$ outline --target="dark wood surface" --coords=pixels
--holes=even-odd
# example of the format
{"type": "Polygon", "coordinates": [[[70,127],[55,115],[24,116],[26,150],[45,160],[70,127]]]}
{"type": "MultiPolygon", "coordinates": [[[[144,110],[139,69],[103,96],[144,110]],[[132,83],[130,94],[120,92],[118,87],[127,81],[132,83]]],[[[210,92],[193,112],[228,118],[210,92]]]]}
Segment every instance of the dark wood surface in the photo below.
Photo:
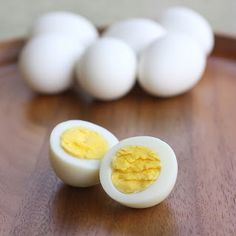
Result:
{"type": "Polygon", "coordinates": [[[23,42],[19,40],[0,44],[0,201],[0,235],[104,235],[236,235],[236,58],[235,41],[222,37],[217,37],[215,53],[208,59],[208,65],[202,80],[192,91],[178,97],[167,99],[159,99],[148,95],[137,87],[127,96],[119,100],[111,102],[93,101],[72,90],[64,94],[53,96],[39,96],[35,94],[21,81],[17,70],[16,59],[23,42]],[[81,119],[91,121],[107,128],[121,139],[136,135],[150,135],[159,137],[169,143],[175,150],[179,166],[179,171],[176,185],[170,196],[162,203],[154,207],[140,210],[123,207],[106,196],[101,187],[97,186],[85,189],[68,187],[55,177],[48,160],[48,138],[51,130],[57,123],[68,119],[81,119]]]}

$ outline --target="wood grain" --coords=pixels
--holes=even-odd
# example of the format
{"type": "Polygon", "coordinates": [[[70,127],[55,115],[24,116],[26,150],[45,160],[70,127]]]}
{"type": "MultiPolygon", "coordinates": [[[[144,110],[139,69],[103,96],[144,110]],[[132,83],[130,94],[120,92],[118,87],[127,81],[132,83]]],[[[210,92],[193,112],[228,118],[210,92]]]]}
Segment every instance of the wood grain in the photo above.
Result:
{"type": "Polygon", "coordinates": [[[90,99],[73,90],[63,94],[54,96],[39,96],[33,93],[20,79],[16,64],[16,59],[22,43],[7,44],[7,48],[0,45],[0,62],[0,162],[0,235],[103,235],[236,235],[236,129],[235,125],[236,117],[235,103],[236,99],[236,72],[235,41],[230,51],[228,40],[217,37],[215,53],[209,58],[208,65],[202,80],[192,91],[178,97],[167,99],[160,99],[152,97],[143,92],[138,86],[127,96],[119,100],[111,102],[101,102],[90,99]],[[69,119],[82,119],[97,123],[107,128],[121,139],[127,137],[137,135],[150,135],[159,137],[169,143],[175,150],[179,165],[179,172],[176,186],[170,196],[162,203],[149,209],[137,210],[124,207],[108,198],[100,186],[82,189],[65,186],[55,176],[49,164],[48,157],[48,138],[51,130],[57,123],[69,119]],[[11,54],[6,52],[10,50],[11,54]]]}

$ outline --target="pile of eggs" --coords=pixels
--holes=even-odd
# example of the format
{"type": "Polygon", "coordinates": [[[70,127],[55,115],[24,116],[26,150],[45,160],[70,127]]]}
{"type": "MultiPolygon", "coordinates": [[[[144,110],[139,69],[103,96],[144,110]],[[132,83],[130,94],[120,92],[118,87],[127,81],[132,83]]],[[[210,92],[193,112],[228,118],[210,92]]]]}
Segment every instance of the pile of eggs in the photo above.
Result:
{"type": "Polygon", "coordinates": [[[76,187],[87,187],[95,185],[100,182],[103,189],[112,199],[126,206],[137,208],[144,208],[153,206],[163,201],[171,192],[175,184],[177,176],[178,168],[176,157],[174,152],[168,144],[158,138],[147,136],[140,136],[128,138],[120,141],[108,130],[100,126],[87,121],[77,120],[70,120],[58,124],[52,131],[50,137],[50,161],[53,169],[58,177],[66,184],[76,187]]]}
{"type": "Polygon", "coordinates": [[[94,25],[82,16],[67,12],[51,12],[39,18],[32,27],[29,40],[23,49],[19,61],[19,67],[22,77],[32,89],[40,93],[51,94],[62,92],[73,86],[78,86],[94,98],[105,100],[114,100],[126,95],[133,87],[137,80],[141,87],[147,92],[155,96],[166,97],[179,95],[191,89],[201,78],[206,65],[206,59],[213,49],[214,43],[214,37],[211,27],[204,18],[193,10],[183,7],[172,7],[162,13],[158,22],[150,19],[138,18],[129,19],[115,23],[106,29],[100,37],[94,25]],[[72,83],[75,76],[77,83],[72,83]]]}

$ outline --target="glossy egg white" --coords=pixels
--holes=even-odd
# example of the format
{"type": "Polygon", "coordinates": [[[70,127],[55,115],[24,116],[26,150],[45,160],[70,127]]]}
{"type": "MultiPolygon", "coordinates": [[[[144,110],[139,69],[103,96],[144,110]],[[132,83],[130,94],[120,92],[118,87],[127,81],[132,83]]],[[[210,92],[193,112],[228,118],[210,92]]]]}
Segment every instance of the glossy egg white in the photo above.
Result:
{"type": "Polygon", "coordinates": [[[98,40],[87,49],[81,58],[78,62],[76,68],[76,77],[79,84],[82,89],[90,95],[95,98],[102,100],[112,100],[117,99],[127,94],[135,84],[136,79],[137,61],[136,56],[132,49],[124,42],[118,39],[112,38],[103,38],[98,40]]]}
{"type": "Polygon", "coordinates": [[[100,160],[89,160],[81,159],[72,156],[66,152],[64,150],[60,145],[60,137],[64,131],[70,128],[79,126],[90,129],[97,132],[107,140],[109,148],[113,147],[114,145],[118,143],[118,139],[110,132],[106,129],[98,125],[94,124],[90,122],[79,120],[71,120],[60,123],[52,130],[50,137],[50,155],[49,155],[52,168],[58,177],[65,183],[72,186],[79,187],[86,187],[98,184],[99,182],[99,176],[100,160]]]}
{"type": "Polygon", "coordinates": [[[76,62],[80,57],[84,50],[84,46],[80,43],[70,37],[54,33],[37,36],[28,41],[24,47],[21,53],[19,60],[19,68],[21,75],[22,79],[35,91],[40,93],[51,94],[58,93],[66,90],[71,86],[74,74],[74,67],[76,62]]]}
{"type": "Polygon", "coordinates": [[[161,202],[166,199],[172,190],[175,184],[177,176],[178,168],[176,157],[174,152],[168,144],[161,140],[157,138],[146,136],[139,136],[137,137],[132,137],[121,141],[110,150],[104,157],[101,163],[100,172],[100,181],[103,188],[108,195],[114,200],[126,206],[136,208],[144,208],[153,206],[161,202]],[[131,193],[127,194],[123,193],[116,189],[112,182],[111,178],[112,170],[111,165],[112,161],[115,156],[116,152],[121,148],[129,145],[133,145],[144,146],[148,148],[157,153],[160,158],[162,167],[161,170],[160,175],[156,181],[146,189],[140,192],[136,193],[131,193]]]}
{"type": "Polygon", "coordinates": [[[40,34],[51,33],[61,33],[71,37],[81,43],[85,46],[87,46],[97,39],[98,35],[97,29],[95,27],[91,22],[84,17],[70,12],[59,11],[57,12],[50,12],[45,14],[38,18],[36,22],[32,26],[30,34],[31,36],[35,36],[40,34]]]}
{"type": "Polygon", "coordinates": [[[142,52],[140,56],[138,68],[138,82],[143,89],[149,93],[156,96],[165,97],[175,96],[186,92],[195,86],[202,76],[206,65],[206,58],[205,54],[196,41],[191,37],[186,34],[178,32],[169,32],[163,37],[158,39],[142,52]]]}
{"type": "Polygon", "coordinates": [[[206,19],[201,15],[195,11],[191,9],[185,7],[179,6],[169,8],[165,11],[164,11],[160,18],[160,23],[169,31],[178,31],[183,32],[193,37],[201,46],[206,55],[210,54],[214,46],[214,34],[212,29],[210,25],[206,19]]]}
{"type": "Polygon", "coordinates": [[[109,27],[107,29],[103,34],[104,37],[114,37],[122,40],[125,42],[137,53],[141,52],[142,50],[155,40],[165,34],[166,31],[161,25],[154,21],[150,19],[142,18],[133,18],[125,20],[113,24],[109,27]]]}

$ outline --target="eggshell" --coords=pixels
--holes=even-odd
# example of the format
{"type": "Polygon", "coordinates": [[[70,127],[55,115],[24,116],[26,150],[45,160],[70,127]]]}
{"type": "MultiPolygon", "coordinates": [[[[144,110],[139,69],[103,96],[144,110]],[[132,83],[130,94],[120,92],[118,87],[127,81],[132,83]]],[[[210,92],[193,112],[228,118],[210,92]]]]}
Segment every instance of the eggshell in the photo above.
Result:
{"type": "Polygon", "coordinates": [[[127,44],[122,41],[118,39],[112,38],[102,38],[90,46],[83,55],[77,64],[76,71],[77,79],[80,86],[83,89],[89,94],[94,97],[98,99],[105,100],[113,100],[121,97],[128,93],[133,86],[135,82],[137,63],[135,54],[131,48],[127,44]]]}
{"type": "Polygon", "coordinates": [[[133,18],[115,23],[109,27],[108,28],[103,34],[103,36],[108,37],[114,37],[122,40],[127,43],[130,47],[132,47],[135,52],[138,53],[144,49],[146,47],[152,42],[160,37],[165,34],[166,31],[161,25],[154,21],[149,19],[141,18],[133,18]]]}
{"type": "Polygon", "coordinates": [[[50,137],[50,149],[49,154],[51,164],[53,169],[58,177],[65,183],[72,186],[79,187],[86,187],[94,185],[99,183],[99,176],[100,160],[89,160],[77,158],[72,156],[63,150],[60,144],[60,137],[63,132],[68,129],[77,126],[79,126],[94,130],[104,137],[107,141],[110,148],[118,143],[118,139],[110,132],[106,129],[98,125],[94,124],[90,122],[79,120],[70,120],[61,123],[56,126],[52,131],[50,137]]]}
{"type": "Polygon", "coordinates": [[[19,67],[21,76],[30,87],[37,92],[48,94],[52,94],[61,92],[69,88],[72,82],[75,62],[79,59],[84,50],[84,46],[76,41],[67,36],[53,33],[49,34],[41,35],[31,39],[24,47],[21,53],[19,61],[19,67]]]}
{"type": "Polygon", "coordinates": [[[140,86],[150,94],[162,97],[167,97],[181,94],[189,90],[200,80],[205,68],[206,62],[205,53],[201,49],[198,43],[189,36],[183,33],[171,32],[156,41],[151,45],[141,54],[139,63],[138,74],[138,79],[140,86]]]}
{"type": "Polygon", "coordinates": [[[163,12],[162,16],[160,18],[160,23],[169,31],[178,31],[186,33],[191,36],[196,40],[198,41],[204,51],[206,55],[210,54],[214,46],[214,34],[212,29],[210,25],[206,19],[201,15],[193,10],[185,7],[177,6],[176,7],[172,7],[163,12]]]}
{"type": "Polygon", "coordinates": [[[85,46],[87,46],[97,39],[98,35],[97,29],[95,27],[91,22],[82,16],[69,12],[63,12],[58,11],[60,12],[50,12],[43,15],[33,24],[30,34],[31,36],[35,36],[40,34],[51,33],[61,33],[71,37],[77,40],[85,46]]]}
{"type": "Polygon", "coordinates": [[[99,175],[101,184],[106,193],[113,199],[118,202],[126,206],[137,208],[144,208],[153,206],[163,201],[169,195],[173,188],[175,184],[177,176],[178,168],[176,157],[174,152],[168,144],[161,140],[157,138],[146,136],[139,136],[125,139],[121,141],[110,150],[104,157],[101,163],[100,171],[99,175]],[[115,156],[116,152],[121,148],[130,145],[138,145],[147,147],[157,153],[160,158],[161,162],[161,170],[160,175],[157,180],[153,184],[143,191],[136,193],[132,193],[126,194],[119,191],[116,188],[113,184],[111,179],[112,171],[111,165],[112,161],[115,156]]]}

